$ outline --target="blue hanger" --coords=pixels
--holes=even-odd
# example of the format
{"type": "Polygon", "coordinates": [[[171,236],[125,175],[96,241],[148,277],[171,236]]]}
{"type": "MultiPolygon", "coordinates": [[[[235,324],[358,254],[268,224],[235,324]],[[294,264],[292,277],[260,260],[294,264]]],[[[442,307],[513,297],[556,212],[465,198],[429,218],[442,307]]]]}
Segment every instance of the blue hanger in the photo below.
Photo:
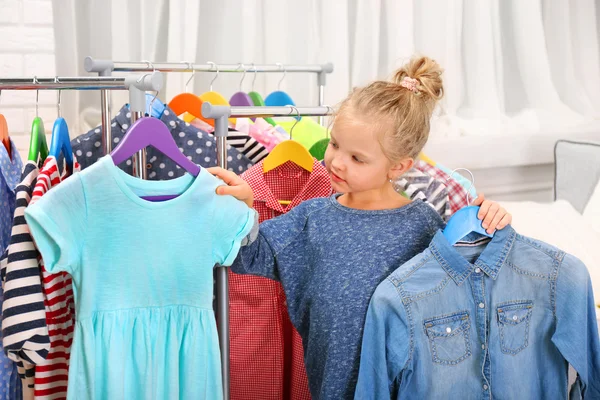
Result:
{"type": "MultiPolygon", "coordinates": [[[[271,93],[264,99],[265,106],[294,106],[296,105],[292,98],[285,92],[280,90],[281,83],[286,78],[286,73],[285,69],[281,63],[277,63],[283,70],[284,74],[282,78],[278,84],[278,90],[271,93]]],[[[299,121],[302,117],[294,116],[299,121]]]]}
{"type": "MultiPolygon", "coordinates": [[[[459,210],[451,217],[443,231],[443,234],[450,244],[454,245],[463,238],[469,234],[474,232],[491,238],[494,234],[488,234],[482,225],[482,221],[478,219],[478,214],[480,207],[474,206],[468,206],[459,210]]],[[[474,179],[473,175],[469,170],[460,168],[453,171],[449,179],[451,179],[454,173],[459,170],[466,170],[471,176],[471,186],[474,186],[474,179]]],[[[470,187],[467,191],[467,203],[469,203],[469,194],[470,187]]]]}
{"type": "Polygon", "coordinates": [[[68,126],[64,118],[60,117],[55,122],[53,126],[49,154],[58,160],[61,153],[64,157],[67,171],[70,175],[73,171],[73,155],[69,133],[68,126]]]}
{"type": "Polygon", "coordinates": [[[166,106],[163,102],[158,99],[154,99],[154,96],[148,93],[146,93],[146,109],[150,109],[151,111],[151,115],[152,117],[160,119],[162,116],[166,107],[166,106]]]}

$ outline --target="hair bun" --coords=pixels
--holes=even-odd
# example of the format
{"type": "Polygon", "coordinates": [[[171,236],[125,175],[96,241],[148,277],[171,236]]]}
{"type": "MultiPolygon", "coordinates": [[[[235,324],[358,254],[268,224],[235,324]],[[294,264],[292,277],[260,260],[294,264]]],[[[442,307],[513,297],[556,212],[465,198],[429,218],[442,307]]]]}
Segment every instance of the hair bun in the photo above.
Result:
{"type": "Polygon", "coordinates": [[[417,82],[415,94],[423,96],[425,101],[435,103],[443,97],[443,85],[441,77],[443,70],[438,63],[428,57],[421,56],[412,58],[409,62],[396,71],[393,80],[396,84],[402,86],[402,90],[411,90],[406,83],[409,80],[404,78],[416,79],[418,83],[417,82]]]}

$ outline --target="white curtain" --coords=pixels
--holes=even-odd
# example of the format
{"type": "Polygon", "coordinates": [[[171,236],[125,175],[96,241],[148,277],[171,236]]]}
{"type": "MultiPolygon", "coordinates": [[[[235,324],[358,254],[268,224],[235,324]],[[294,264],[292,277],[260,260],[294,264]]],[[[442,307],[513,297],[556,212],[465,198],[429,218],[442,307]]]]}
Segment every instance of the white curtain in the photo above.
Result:
{"type": "MultiPolygon", "coordinates": [[[[350,0],[219,0],[53,0],[54,9],[57,73],[61,75],[82,75],[84,56],[122,61],[182,61],[228,63],[272,63],[303,64],[333,62],[335,72],[327,77],[325,103],[333,105],[342,100],[352,87],[388,77],[415,53],[431,56],[443,66],[446,94],[432,125],[433,138],[473,135],[556,133],[592,129],[600,125],[600,87],[599,0],[350,0]]],[[[64,95],[63,113],[82,129],[99,123],[99,93],[89,92],[64,95]]],[[[316,76],[288,73],[281,85],[299,105],[315,105],[317,101],[316,76]]],[[[183,91],[190,74],[165,73],[167,83],[159,97],[166,100],[183,91]]],[[[227,97],[239,89],[241,74],[221,74],[213,87],[227,97]]],[[[266,95],[276,89],[283,74],[258,74],[254,88],[266,95]]],[[[197,72],[189,89],[197,93],[207,91],[214,74],[197,72]]],[[[113,112],[128,100],[126,93],[113,93],[113,112]]],[[[248,73],[243,83],[244,91],[251,90],[253,74],[248,73]]]]}

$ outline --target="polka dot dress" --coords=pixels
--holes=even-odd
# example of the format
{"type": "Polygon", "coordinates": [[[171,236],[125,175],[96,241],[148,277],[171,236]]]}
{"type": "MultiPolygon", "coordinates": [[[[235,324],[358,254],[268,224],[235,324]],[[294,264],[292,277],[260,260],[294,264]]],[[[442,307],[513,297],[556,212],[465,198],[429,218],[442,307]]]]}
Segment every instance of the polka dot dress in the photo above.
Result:
{"type": "MultiPolygon", "coordinates": [[[[211,135],[181,120],[167,107],[164,111],[161,119],[169,129],[179,149],[193,162],[205,168],[217,166],[216,151],[216,139],[211,135]]],[[[82,168],[90,166],[103,156],[101,130],[96,128],[78,137],[71,141],[73,150],[77,156],[82,168]]],[[[175,178],[183,175],[186,172],[170,159],[152,147],[147,147],[147,163],[146,167],[148,178],[154,180],[166,180],[175,178]]],[[[130,124],[130,113],[128,107],[124,106],[113,120],[111,126],[113,149],[121,140],[130,124]]],[[[235,148],[228,146],[227,153],[228,169],[239,174],[245,171],[255,163],[235,148]]],[[[120,165],[125,172],[132,173],[132,164],[130,159],[120,165]]]]}

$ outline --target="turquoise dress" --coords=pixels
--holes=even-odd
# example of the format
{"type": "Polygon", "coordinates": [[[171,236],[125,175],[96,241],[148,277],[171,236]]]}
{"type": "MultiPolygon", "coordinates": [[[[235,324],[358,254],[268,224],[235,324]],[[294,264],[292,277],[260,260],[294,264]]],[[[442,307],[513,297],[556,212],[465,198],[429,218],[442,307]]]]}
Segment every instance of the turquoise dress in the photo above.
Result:
{"type": "Polygon", "coordinates": [[[222,387],[219,346],[213,309],[213,268],[215,264],[230,265],[237,255],[241,241],[251,230],[254,220],[254,211],[230,196],[217,196],[214,189],[223,183],[203,169],[195,179],[188,174],[170,181],[143,181],[128,175],[115,166],[110,156],[105,156],[92,166],[66,180],[26,210],[26,219],[49,272],[65,271],[72,275],[76,307],[76,322],[69,372],[68,399],[222,399],[222,387]],[[179,194],[175,199],[151,203],[140,196],[179,194]]]}

